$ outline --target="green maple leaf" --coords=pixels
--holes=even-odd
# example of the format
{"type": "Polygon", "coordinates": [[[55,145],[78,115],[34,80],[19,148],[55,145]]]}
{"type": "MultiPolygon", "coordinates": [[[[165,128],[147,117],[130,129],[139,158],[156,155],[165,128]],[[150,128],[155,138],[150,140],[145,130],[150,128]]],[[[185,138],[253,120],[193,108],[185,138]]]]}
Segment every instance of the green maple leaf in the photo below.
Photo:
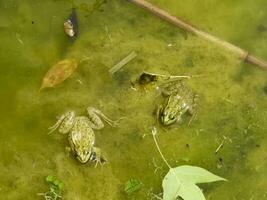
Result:
{"type": "Polygon", "coordinates": [[[205,198],[201,190],[196,184],[201,183],[206,183],[218,181],[225,181],[227,180],[223,178],[213,174],[210,172],[202,168],[193,166],[183,165],[185,166],[180,166],[175,168],[171,168],[164,178],[162,183],[163,191],[163,200],[175,200],[179,197],[180,197],[184,200],[205,200],[205,198]]]}

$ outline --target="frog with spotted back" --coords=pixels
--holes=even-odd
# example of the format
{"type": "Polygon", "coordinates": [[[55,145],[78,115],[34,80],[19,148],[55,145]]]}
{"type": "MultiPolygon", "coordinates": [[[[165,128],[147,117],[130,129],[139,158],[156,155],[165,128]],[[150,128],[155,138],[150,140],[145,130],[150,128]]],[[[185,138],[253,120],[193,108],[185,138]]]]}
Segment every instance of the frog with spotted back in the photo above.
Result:
{"type": "Polygon", "coordinates": [[[190,89],[190,88],[186,87],[184,83],[180,80],[176,80],[174,81],[170,81],[161,85],[160,87],[162,92],[162,94],[165,98],[165,102],[164,104],[159,106],[157,114],[157,117],[161,123],[165,126],[168,126],[176,123],[180,123],[184,114],[188,113],[193,116],[195,115],[195,101],[196,97],[190,89]]]}
{"type": "Polygon", "coordinates": [[[103,128],[104,124],[101,119],[101,118],[113,127],[117,125],[117,122],[112,120],[107,117],[99,110],[93,107],[88,107],[87,110],[88,116],[76,116],[75,111],[69,111],[64,114],[60,116],[56,124],[49,128],[51,133],[57,129],[60,133],[65,134],[69,133],[68,139],[70,146],[70,148],[79,162],[84,163],[89,161],[98,163],[102,164],[107,161],[105,157],[101,154],[101,150],[97,147],[95,147],[95,135],[93,129],[98,130],[103,128]]]}

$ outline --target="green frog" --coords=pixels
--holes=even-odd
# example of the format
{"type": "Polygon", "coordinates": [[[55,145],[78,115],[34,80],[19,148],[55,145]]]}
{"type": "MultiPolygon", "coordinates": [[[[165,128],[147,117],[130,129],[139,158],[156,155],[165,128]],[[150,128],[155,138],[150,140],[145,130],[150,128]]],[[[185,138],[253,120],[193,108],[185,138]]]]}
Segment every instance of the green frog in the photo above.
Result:
{"type": "Polygon", "coordinates": [[[160,122],[165,126],[167,126],[172,125],[176,123],[180,123],[182,120],[182,118],[185,113],[189,113],[190,115],[194,116],[195,112],[195,101],[196,97],[193,93],[189,88],[185,86],[184,82],[180,81],[181,80],[178,80],[174,81],[170,81],[160,86],[160,87],[162,94],[165,98],[165,103],[162,105],[160,105],[158,111],[157,116],[160,122]]]}
{"type": "Polygon", "coordinates": [[[75,111],[69,111],[60,116],[57,122],[53,126],[48,129],[52,130],[48,133],[51,133],[57,129],[60,133],[65,134],[69,133],[68,138],[70,148],[73,153],[79,162],[84,163],[88,162],[88,161],[92,162],[96,162],[96,166],[98,163],[103,164],[108,160],[102,155],[100,148],[94,146],[95,144],[95,135],[93,129],[98,130],[103,128],[104,124],[101,119],[101,118],[105,121],[110,125],[114,127],[117,126],[117,122],[112,120],[107,117],[99,110],[93,107],[88,107],[87,110],[88,116],[76,116],[75,111]]]}

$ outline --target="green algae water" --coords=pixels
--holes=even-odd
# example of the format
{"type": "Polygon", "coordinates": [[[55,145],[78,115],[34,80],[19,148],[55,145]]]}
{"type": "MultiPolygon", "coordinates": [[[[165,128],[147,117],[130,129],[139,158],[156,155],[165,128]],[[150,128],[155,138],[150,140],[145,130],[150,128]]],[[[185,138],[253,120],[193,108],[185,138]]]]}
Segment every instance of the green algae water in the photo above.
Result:
{"type": "MultiPolygon", "coordinates": [[[[153,16],[124,0],[109,0],[92,14],[82,7],[77,9],[79,24],[79,37],[73,42],[63,32],[63,22],[71,13],[72,5],[69,1],[57,0],[38,1],[34,0],[17,1],[13,0],[1,1],[0,0],[0,70],[0,197],[7,200],[34,199],[43,199],[36,193],[45,192],[48,188],[44,178],[48,175],[54,175],[64,182],[63,199],[72,200],[95,200],[154,199],[153,193],[159,195],[162,191],[161,182],[168,170],[157,150],[150,132],[155,123],[155,108],[158,102],[159,94],[154,90],[134,90],[131,83],[144,71],[170,75],[202,75],[185,81],[198,96],[196,117],[188,127],[187,118],[179,127],[164,129],[157,125],[158,133],[157,139],[166,158],[172,167],[186,164],[202,167],[229,180],[228,181],[201,185],[207,200],[260,200],[267,199],[267,159],[266,155],[267,141],[267,72],[251,65],[246,65],[229,52],[183,31],[153,16]],[[68,144],[67,136],[56,133],[48,136],[48,128],[56,122],[56,117],[68,110],[72,110],[84,116],[88,106],[96,107],[114,120],[125,117],[115,129],[107,125],[101,130],[95,130],[96,146],[101,148],[108,160],[104,166],[95,168],[93,164],[81,164],[72,156],[68,156],[64,149],[68,144]],[[48,69],[58,61],[70,57],[85,59],[71,77],[57,87],[38,92],[43,77],[48,69]],[[137,52],[137,57],[112,76],[107,71],[132,51],[137,52]],[[142,181],[141,190],[129,196],[124,191],[124,184],[132,178],[142,181]]],[[[267,2],[263,0],[248,1],[210,0],[201,1],[149,0],[154,4],[206,31],[233,43],[267,60],[267,2]]],[[[79,5],[85,5],[88,1],[74,1],[79,5]]]]}

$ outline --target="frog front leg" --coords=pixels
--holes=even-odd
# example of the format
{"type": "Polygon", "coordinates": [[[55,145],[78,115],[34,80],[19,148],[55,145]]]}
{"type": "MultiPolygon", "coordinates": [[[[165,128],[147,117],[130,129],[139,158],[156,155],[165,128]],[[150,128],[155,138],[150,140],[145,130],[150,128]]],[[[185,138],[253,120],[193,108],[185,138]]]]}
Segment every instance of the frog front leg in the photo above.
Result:
{"type": "Polygon", "coordinates": [[[51,131],[47,134],[50,134],[56,130],[58,128],[59,128],[59,132],[63,134],[64,134],[68,133],[73,126],[74,125],[75,117],[75,112],[71,111],[69,111],[60,116],[57,122],[52,126],[48,128],[51,131]]]}
{"type": "Polygon", "coordinates": [[[98,130],[103,128],[104,126],[104,125],[101,119],[99,118],[102,117],[104,121],[105,121],[110,125],[114,127],[118,126],[118,121],[114,121],[112,120],[102,113],[103,112],[93,107],[88,107],[87,110],[89,118],[91,122],[90,127],[91,125],[91,128],[98,130]]]}
{"type": "Polygon", "coordinates": [[[100,148],[96,147],[93,147],[92,150],[90,157],[90,161],[92,162],[96,162],[95,167],[97,167],[98,163],[101,165],[102,165],[107,162],[107,160],[102,154],[100,148]]]}
{"type": "Polygon", "coordinates": [[[161,115],[163,110],[163,106],[161,105],[160,104],[157,108],[156,113],[156,124],[162,123],[161,122],[161,115]]]}

